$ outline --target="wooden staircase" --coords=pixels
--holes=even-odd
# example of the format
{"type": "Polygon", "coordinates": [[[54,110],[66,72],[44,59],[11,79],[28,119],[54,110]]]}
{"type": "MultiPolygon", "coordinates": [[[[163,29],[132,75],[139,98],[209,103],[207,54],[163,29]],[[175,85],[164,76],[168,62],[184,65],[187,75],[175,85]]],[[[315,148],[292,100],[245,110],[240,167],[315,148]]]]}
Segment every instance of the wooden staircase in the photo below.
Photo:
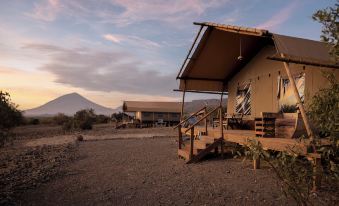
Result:
{"type": "Polygon", "coordinates": [[[217,139],[213,137],[207,136],[202,136],[201,139],[195,139],[194,142],[193,157],[190,157],[190,144],[185,145],[180,149],[178,149],[178,156],[186,160],[186,163],[192,163],[197,162],[203,158],[205,156],[221,145],[222,140],[221,138],[217,139]]]}
{"type": "Polygon", "coordinates": [[[207,127],[207,119],[205,119],[219,109],[221,113],[221,107],[218,107],[207,113],[206,107],[202,108],[193,114],[189,117],[182,121],[176,126],[173,128],[178,128],[179,134],[179,141],[178,156],[186,160],[186,163],[192,163],[197,162],[205,156],[210,153],[214,150],[217,150],[218,146],[221,146],[221,151],[223,155],[223,148],[222,146],[224,141],[223,137],[222,126],[221,129],[221,134],[219,138],[208,136],[207,127]],[[198,120],[187,128],[182,127],[188,120],[197,114],[201,113],[201,111],[204,111],[203,117],[198,120]],[[202,121],[205,120],[205,131],[197,133],[194,128],[202,121]],[[189,141],[182,141],[183,134],[184,136],[189,135],[189,141]]]}

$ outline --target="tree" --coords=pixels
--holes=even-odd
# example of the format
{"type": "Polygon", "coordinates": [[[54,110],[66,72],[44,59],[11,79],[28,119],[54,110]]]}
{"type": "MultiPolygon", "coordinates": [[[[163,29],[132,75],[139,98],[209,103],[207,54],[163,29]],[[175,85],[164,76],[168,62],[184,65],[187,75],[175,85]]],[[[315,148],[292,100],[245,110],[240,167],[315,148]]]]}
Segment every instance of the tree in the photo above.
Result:
{"type": "Polygon", "coordinates": [[[6,92],[0,91],[0,141],[0,145],[3,145],[7,139],[9,132],[10,129],[21,124],[23,118],[22,117],[22,113],[17,108],[18,106],[16,105],[11,101],[10,94],[6,92]]]}
{"type": "Polygon", "coordinates": [[[338,46],[339,28],[338,16],[339,14],[339,0],[337,0],[337,3],[332,7],[327,7],[329,8],[319,10],[314,13],[312,17],[313,19],[314,20],[322,24],[322,29],[321,40],[329,44],[330,48],[331,46],[330,52],[337,63],[339,59],[339,44],[338,46]]]}
{"type": "Polygon", "coordinates": [[[20,124],[22,120],[22,116],[21,112],[17,109],[17,105],[16,105],[11,101],[9,93],[1,91],[0,92],[0,130],[7,130],[20,124]]]}

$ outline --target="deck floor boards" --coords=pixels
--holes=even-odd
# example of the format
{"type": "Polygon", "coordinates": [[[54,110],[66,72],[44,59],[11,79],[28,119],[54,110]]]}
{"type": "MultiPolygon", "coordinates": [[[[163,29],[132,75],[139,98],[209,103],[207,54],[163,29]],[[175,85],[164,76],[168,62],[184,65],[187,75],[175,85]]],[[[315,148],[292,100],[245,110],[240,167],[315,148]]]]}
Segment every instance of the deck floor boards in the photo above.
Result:
{"type": "MultiPolygon", "coordinates": [[[[255,137],[255,130],[224,130],[224,139],[227,141],[240,144],[241,145],[247,145],[249,140],[255,140],[259,141],[262,145],[264,149],[269,150],[284,151],[291,152],[295,152],[302,155],[307,155],[307,148],[309,144],[309,140],[305,140],[301,141],[297,139],[282,138],[276,137],[255,137]]],[[[208,136],[219,137],[220,135],[220,129],[216,128],[208,127],[208,136]]],[[[195,134],[199,134],[200,131],[205,131],[205,127],[195,127],[195,134]]]]}

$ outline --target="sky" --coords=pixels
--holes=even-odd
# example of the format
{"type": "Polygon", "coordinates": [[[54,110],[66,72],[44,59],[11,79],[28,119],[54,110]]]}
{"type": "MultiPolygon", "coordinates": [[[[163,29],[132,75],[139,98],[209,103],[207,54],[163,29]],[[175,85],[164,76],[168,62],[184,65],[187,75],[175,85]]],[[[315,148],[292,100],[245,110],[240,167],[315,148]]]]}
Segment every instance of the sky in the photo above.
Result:
{"type": "MultiPolygon", "coordinates": [[[[12,100],[23,110],[38,106],[64,94],[76,92],[95,102],[108,107],[115,108],[121,105],[123,100],[168,101],[179,101],[181,94],[173,91],[179,84],[175,78],[199,28],[192,22],[209,22],[267,29],[272,32],[316,40],[320,39],[321,25],[310,18],[315,11],[335,4],[336,0],[195,0],[39,0],[0,0],[0,90],[7,91],[11,94],[12,100]]],[[[189,99],[204,98],[201,96],[187,95],[189,99]]]]}

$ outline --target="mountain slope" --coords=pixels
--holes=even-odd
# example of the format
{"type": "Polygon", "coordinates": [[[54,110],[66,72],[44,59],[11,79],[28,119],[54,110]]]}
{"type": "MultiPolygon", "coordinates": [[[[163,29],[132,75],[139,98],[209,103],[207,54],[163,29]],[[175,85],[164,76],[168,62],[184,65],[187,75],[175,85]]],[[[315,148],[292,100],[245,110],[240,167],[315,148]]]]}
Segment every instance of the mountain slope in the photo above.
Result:
{"type": "Polygon", "coordinates": [[[36,108],[31,109],[24,111],[24,115],[27,116],[49,116],[54,115],[59,113],[63,113],[67,115],[72,115],[76,113],[78,111],[82,109],[87,109],[91,108],[94,109],[96,114],[98,114],[111,115],[114,111],[114,110],[110,108],[104,107],[89,100],[85,98],[77,93],[71,93],[59,97],[43,105],[36,108]]]}

